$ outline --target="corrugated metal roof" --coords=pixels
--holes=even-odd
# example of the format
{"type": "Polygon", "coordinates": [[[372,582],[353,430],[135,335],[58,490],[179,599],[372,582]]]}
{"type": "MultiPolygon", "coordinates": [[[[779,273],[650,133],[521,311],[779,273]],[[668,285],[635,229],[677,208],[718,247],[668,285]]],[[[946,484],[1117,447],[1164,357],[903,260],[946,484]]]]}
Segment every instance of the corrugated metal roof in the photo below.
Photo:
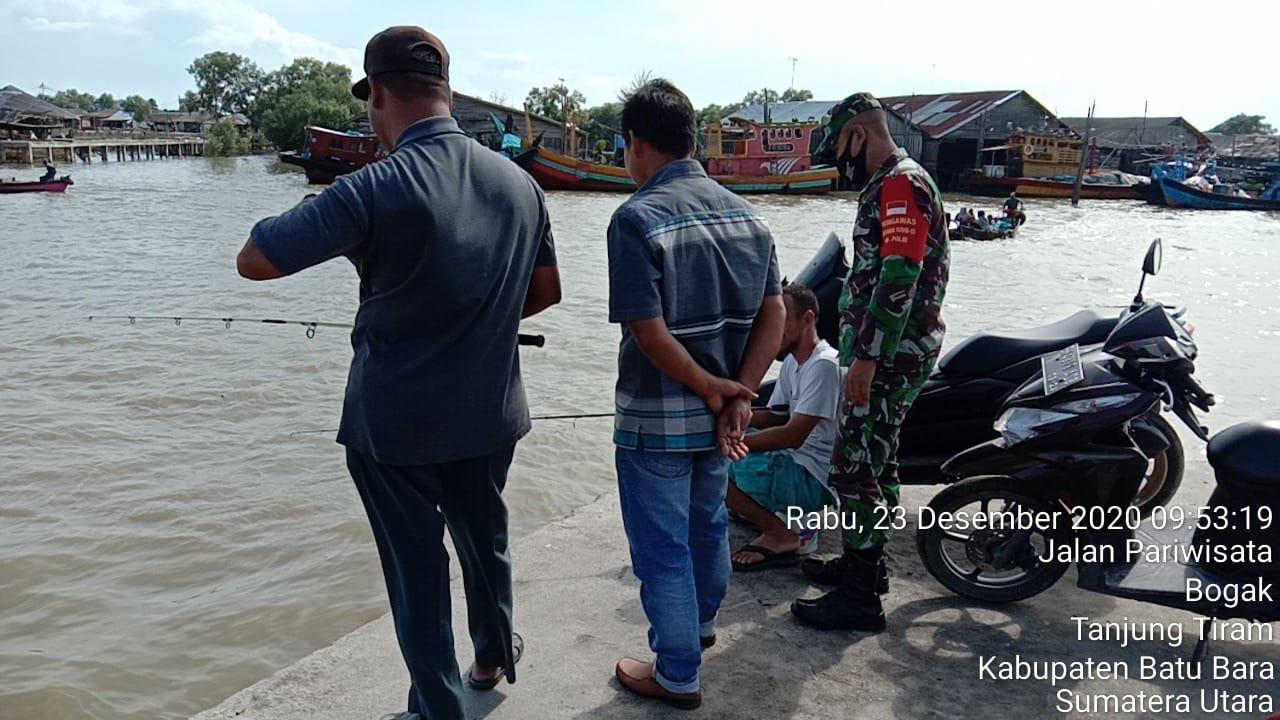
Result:
{"type": "Polygon", "coordinates": [[[29,94],[13,85],[0,88],[0,119],[6,119],[15,122],[25,118],[34,118],[41,117],[60,120],[78,120],[79,116],[75,113],[47,102],[29,94]]]}
{"type": "Polygon", "coordinates": [[[906,118],[931,137],[939,139],[979,118],[983,112],[1003,104],[1023,94],[1022,90],[990,91],[880,97],[882,103],[906,118]]]}
{"type": "Polygon", "coordinates": [[[1213,145],[1214,150],[1220,157],[1232,159],[1237,158],[1249,160],[1280,160],[1280,135],[1274,134],[1250,134],[1232,135],[1221,133],[1206,133],[1213,145]]]}
{"type": "Polygon", "coordinates": [[[1091,136],[1097,138],[1099,146],[1122,149],[1138,149],[1168,146],[1180,147],[1184,145],[1190,147],[1209,142],[1209,138],[1182,117],[1095,117],[1090,120],[1084,117],[1060,118],[1079,135],[1084,138],[1087,129],[1092,128],[1091,136]]]}
{"type": "MultiPolygon", "coordinates": [[[[830,101],[803,101],[772,103],[769,106],[770,121],[775,123],[798,122],[818,122],[839,100],[830,101]]],[[[760,123],[764,122],[764,104],[754,104],[743,108],[731,114],[725,118],[736,117],[753,122],[760,123]]]]}

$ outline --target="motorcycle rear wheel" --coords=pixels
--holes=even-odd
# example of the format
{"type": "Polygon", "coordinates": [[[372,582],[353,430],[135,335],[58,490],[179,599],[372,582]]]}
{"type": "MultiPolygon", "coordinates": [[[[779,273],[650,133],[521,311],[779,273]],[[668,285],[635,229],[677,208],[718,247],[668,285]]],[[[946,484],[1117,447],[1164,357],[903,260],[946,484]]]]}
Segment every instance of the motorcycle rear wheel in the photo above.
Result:
{"type": "Polygon", "coordinates": [[[1032,497],[1023,491],[1020,483],[1003,476],[975,476],[950,485],[938,493],[928,505],[936,519],[944,513],[967,512],[971,518],[981,514],[991,518],[994,513],[1015,511],[1019,507],[1037,514],[1048,513],[1055,515],[1054,527],[1044,531],[1021,528],[994,530],[949,528],[935,522],[929,528],[916,530],[917,549],[922,561],[933,577],[953,592],[972,599],[997,604],[1013,602],[1033,597],[1056,583],[1069,568],[1069,562],[1040,559],[1050,540],[1059,545],[1071,545],[1073,537],[1070,520],[1062,510],[1049,501],[1032,497]]]}

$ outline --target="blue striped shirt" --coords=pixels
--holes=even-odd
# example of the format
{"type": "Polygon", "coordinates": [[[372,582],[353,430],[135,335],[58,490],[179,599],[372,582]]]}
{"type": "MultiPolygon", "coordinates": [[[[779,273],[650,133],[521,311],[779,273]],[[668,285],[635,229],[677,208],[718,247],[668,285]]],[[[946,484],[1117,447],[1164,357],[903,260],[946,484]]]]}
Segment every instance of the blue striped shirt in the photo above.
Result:
{"type": "Polygon", "coordinates": [[[709,179],[696,160],[678,160],[663,167],[613,214],[608,232],[610,288],[609,320],[621,324],[614,440],[617,445],[628,449],[687,452],[715,449],[715,417],[701,397],[657,369],[644,354],[630,332],[627,322],[663,317],[670,331],[699,365],[717,377],[736,378],[756,314],[765,296],[780,294],[779,274],[772,236],[762,215],[748,202],[709,179]]]}

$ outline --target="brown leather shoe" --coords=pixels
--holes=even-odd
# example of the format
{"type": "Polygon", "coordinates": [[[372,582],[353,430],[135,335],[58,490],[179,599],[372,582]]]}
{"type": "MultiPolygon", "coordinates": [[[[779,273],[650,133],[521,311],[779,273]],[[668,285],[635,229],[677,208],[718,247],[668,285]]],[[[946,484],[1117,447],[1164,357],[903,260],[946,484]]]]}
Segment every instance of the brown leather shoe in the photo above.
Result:
{"type": "Polygon", "coordinates": [[[678,709],[691,710],[698,708],[702,700],[702,692],[686,693],[672,693],[658,683],[654,676],[654,663],[641,661],[630,657],[625,657],[618,662],[614,673],[623,687],[638,695],[659,700],[678,709]]]}

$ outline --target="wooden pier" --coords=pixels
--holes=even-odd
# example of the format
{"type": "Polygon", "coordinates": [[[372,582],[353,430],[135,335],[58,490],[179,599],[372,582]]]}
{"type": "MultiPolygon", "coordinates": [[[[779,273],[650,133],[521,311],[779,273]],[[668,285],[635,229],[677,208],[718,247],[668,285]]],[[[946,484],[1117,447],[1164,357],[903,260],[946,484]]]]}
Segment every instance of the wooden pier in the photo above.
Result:
{"type": "Polygon", "coordinates": [[[129,138],[125,137],[103,138],[79,138],[68,140],[0,140],[0,164],[23,165],[34,166],[46,160],[52,163],[73,164],[77,161],[88,164],[96,159],[102,162],[134,160],[145,160],[202,156],[204,152],[205,138],[193,135],[174,137],[129,138]]]}

